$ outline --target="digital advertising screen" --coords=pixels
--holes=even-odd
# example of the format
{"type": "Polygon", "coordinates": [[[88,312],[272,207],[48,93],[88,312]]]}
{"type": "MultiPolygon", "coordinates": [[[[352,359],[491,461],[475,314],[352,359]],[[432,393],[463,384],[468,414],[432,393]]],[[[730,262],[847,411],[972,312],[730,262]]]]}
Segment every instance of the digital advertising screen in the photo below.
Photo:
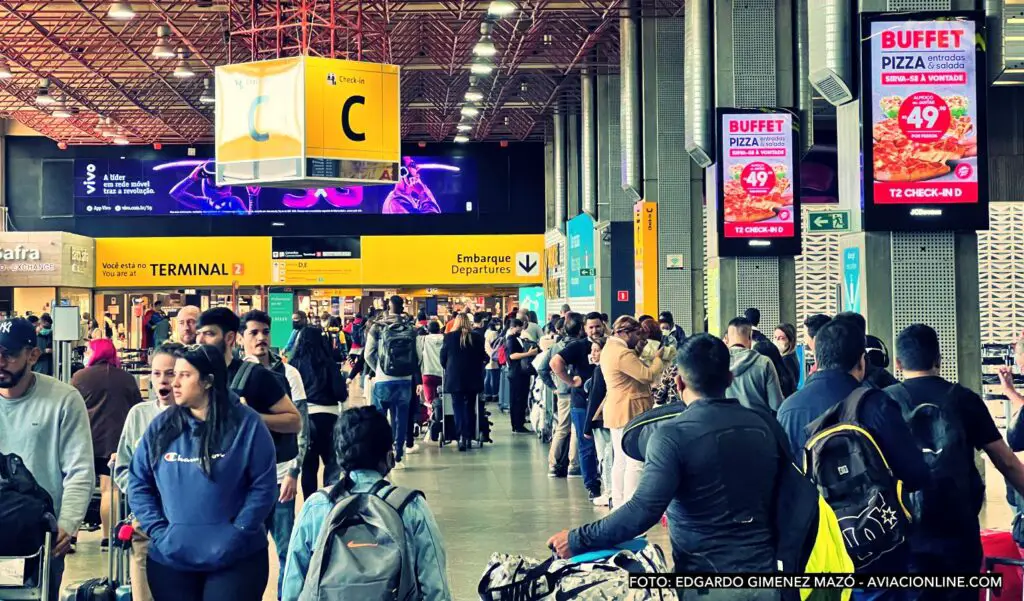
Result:
{"type": "Polygon", "coordinates": [[[721,256],[782,256],[799,254],[801,249],[801,224],[799,182],[799,144],[797,140],[799,117],[795,111],[779,108],[749,109],[719,108],[718,113],[718,140],[716,157],[719,252],[721,256]]]}
{"type": "Polygon", "coordinates": [[[862,16],[863,114],[865,181],[864,227],[868,230],[973,230],[988,228],[985,55],[981,49],[983,29],[980,12],[957,13],[910,13],[862,16]]]}
{"type": "Polygon", "coordinates": [[[117,215],[122,216],[297,214],[350,214],[417,215],[465,213],[475,211],[479,201],[475,162],[467,157],[404,156],[399,167],[399,180],[396,184],[308,189],[283,189],[252,186],[217,186],[215,182],[215,160],[206,158],[184,158],[160,160],[100,160],[78,159],[74,160],[75,212],[77,216],[117,215]]]}

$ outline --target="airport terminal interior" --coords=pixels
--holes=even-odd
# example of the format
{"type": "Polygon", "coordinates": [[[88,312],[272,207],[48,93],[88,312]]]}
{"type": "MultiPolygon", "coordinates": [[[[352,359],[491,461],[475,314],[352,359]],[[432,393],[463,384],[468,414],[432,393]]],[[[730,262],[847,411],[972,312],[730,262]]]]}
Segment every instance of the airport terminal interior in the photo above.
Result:
{"type": "Polygon", "coordinates": [[[1024,149],[1024,0],[51,0],[0,0],[0,601],[559,600],[805,601],[812,591],[840,601],[948,601],[1024,597],[1024,277],[1024,149]]]}

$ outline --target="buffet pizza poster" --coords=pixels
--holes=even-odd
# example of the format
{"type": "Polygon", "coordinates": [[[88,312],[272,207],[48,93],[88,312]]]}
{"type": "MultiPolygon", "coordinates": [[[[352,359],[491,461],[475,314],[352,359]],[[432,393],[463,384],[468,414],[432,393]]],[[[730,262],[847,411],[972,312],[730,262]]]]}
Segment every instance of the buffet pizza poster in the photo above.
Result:
{"type": "Polygon", "coordinates": [[[773,113],[723,114],[721,123],[722,201],[724,212],[722,227],[724,238],[792,238],[795,233],[793,116],[788,112],[773,113]]]}
{"type": "Polygon", "coordinates": [[[871,73],[870,85],[873,200],[875,204],[916,204],[977,203],[979,199],[978,143],[977,134],[980,107],[977,96],[977,72],[975,44],[975,22],[968,20],[919,20],[915,21],[876,21],[870,23],[871,73]]]}

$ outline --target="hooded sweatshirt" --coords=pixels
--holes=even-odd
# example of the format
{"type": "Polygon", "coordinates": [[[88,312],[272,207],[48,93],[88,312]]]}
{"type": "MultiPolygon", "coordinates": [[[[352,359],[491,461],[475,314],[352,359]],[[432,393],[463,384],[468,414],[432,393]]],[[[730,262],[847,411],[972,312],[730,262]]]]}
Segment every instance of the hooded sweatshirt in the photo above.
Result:
{"type": "Polygon", "coordinates": [[[155,442],[155,434],[172,413],[165,411],[155,417],[136,450],[130,467],[129,494],[132,509],[144,532],[151,538],[149,558],[163,565],[183,571],[216,572],[268,547],[264,523],[278,498],[274,444],[269,432],[253,409],[238,403],[230,403],[237,425],[213,456],[210,478],[203,474],[198,460],[201,454],[199,429],[206,425],[190,416],[184,432],[173,441],[154,466],[150,461],[150,448],[155,442]]]}
{"type": "Polygon", "coordinates": [[[778,375],[770,359],[752,350],[740,347],[732,347],[730,351],[731,359],[730,368],[734,378],[733,382],[727,390],[726,397],[738,399],[742,405],[749,406],[758,403],[774,412],[778,410],[784,399],[781,389],[778,375]]]}

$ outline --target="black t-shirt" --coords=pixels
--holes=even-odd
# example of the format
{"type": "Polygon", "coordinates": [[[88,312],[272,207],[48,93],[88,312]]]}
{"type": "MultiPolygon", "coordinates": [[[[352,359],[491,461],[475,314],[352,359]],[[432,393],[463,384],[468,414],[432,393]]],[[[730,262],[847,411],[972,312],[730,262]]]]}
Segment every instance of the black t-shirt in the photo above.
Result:
{"type": "MultiPolygon", "coordinates": [[[[278,375],[260,365],[255,365],[241,390],[234,390],[239,396],[245,399],[247,405],[262,414],[270,414],[270,408],[284,396],[288,394],[287,390],[278,375]]],[[[230,386],[244,361],[236,358],[228,365],[228,382],[230,386]]]]}
{"type": "MultiPolygon", "coordinates": [[[[964,511],[962,524],[948,524],[943,533],[914,533],[911,542],[913,551],[946,554],[978,553],[980,525],[977,514],[964,511]]],[[[989,411],[980,396],[968,389],[958,385],[952,401],[963,423],[963,431],[971,448],[981,450],[985,446],[1001,438],[989,411]]],[[[952,384],[937,375],[907,379],[903,384],[916,405],[944,400],[951,390],[952,384]]],[[[980,497],[984,496],[984,489],[979,476],[971,494],[980,497]]],[[[967,459],[973,465],[973,451],[967,459]]],[[[960,518],[950,516],[951,520],[960,518]]]]}
{"type": "Polygon", "coordinates": [[[508,336],[505,343],[507,362],[510,377],[518,377],[524,374],[523,368],[521,364],[521,359],[517,360],[512,359],[513,355],[525,352],[525,349],[519,336],[508,336]]]}
{"type": "MultiPolygon", "coordinates": [[[[232,389],[238,396],[243,398],[248,406],[260,414],[270,414],[270,408],[274,405],[283,397],[287,395],[289,390],[286,377],[275,373],[261,365],[254,365],[241,389],[232,389]]],[[[298,451],[296,434],[287,434],[271,431],[271,435],[275,445],[277,464],[296,458],[298,451]]],[[[244,361],[234,358],[228,367],[228,379],[229,389],[244,361]]]]}
{"type": "MultiPolygon", "coordinates": [[[[590,362],[590,355],[593,343],[588,339],[578,339],[570,342],[558,355],[564,360],[568,367],[570,377],[579,376],[584,383],[592,377],[596,366],[590,362]]],[[[571,396],[572,406],[578,408],[587,408],[588,396],[582,387],[572,389],[571,396]]]]}

